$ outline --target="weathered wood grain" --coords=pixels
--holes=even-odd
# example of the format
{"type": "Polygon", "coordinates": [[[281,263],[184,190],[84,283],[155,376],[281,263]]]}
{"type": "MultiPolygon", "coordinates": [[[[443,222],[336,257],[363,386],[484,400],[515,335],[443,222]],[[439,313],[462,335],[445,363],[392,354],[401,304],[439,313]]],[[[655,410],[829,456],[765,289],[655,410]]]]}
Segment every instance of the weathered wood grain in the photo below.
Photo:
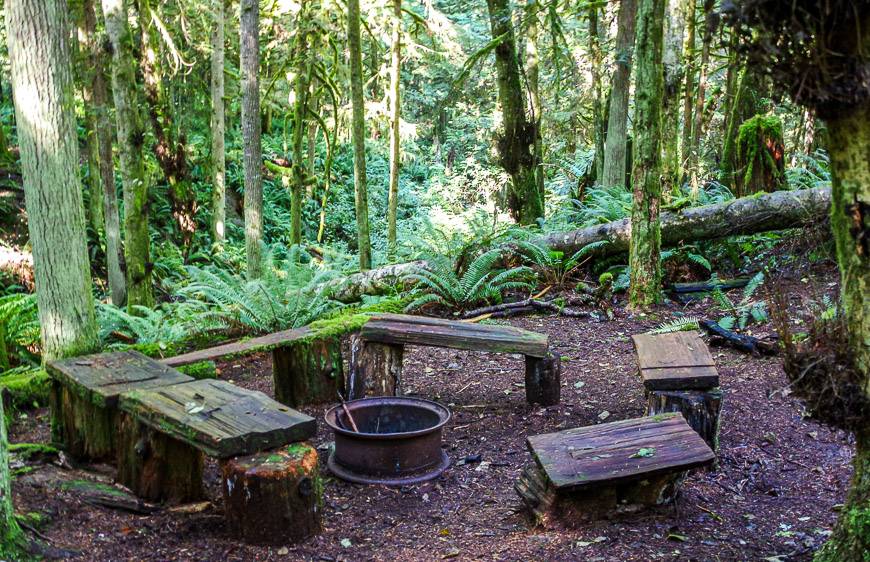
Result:
{"type": "Polygon", "coordinates": [[[648,334],[637,334],[632,336],[637,354],[640,374],[647,390],[676,390],[705,389],[719,386],[719,378],[715,363],[706,345],[696,332],[676,332],[667,334],[654,335],[648,334]]]}
{"type": "Polygon", "coordinates": [[[145,389],[187,382],[193,379],[136,351],[124,351],[85,356],[48,362],[46,368],[50,375],[64,386],[98,406],[112,408],[117,405],[120,394],[133,389],[145,389]]]}
{"type": "Polygon", "coordinates": [[[259,337],[229,343],[160,360],[164,365],[173,366],[185,365],[230,356],[243,355],[258,352],[271,350],[304,338],[311,333],[309,328],[303,327],[274,333],[259,337]]]}
{"type": "Polygon", "coordinates": [[[221,458],[252,453],[307,439],[314,435],[316,427],[314,419],[273,400],[261,392],[242,389],[224,381],[206,379],[149,390],[134,390],[121,395],[120,408],[156,430],[189,444],[210,456],[221,458]]]}
{"type": "Polygon", "coordinates": [[[361,337],[365,340],[393,344],[432,346],[458,349],[510,353],[518,353],[534,357],[545,357],[548,349],[548,336],[510,326],[483,325],[417,316],[393,314],[381,314],[374,317],[361,328],[361,337]]]}
{"type": "Polygon", "coordinates": [[[557,491],[572,491],[604,485],[611,485],[690,469],[713,463],[715,455],[707,444],[686,422],[680,414],[664,414],[658,416],[633,419],[528,437],[527,444],[532,456],[557,491]],[[637,456],[642,449],[653,452],[650,456],[637,456]]]}

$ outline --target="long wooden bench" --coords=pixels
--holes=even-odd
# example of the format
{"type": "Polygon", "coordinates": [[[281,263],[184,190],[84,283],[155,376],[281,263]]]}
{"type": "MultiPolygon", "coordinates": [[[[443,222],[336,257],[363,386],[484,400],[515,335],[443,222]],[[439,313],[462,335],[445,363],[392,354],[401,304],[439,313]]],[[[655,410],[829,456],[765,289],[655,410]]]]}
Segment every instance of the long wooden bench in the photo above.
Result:
{"type": "Polygon", "coordinates": [[[511,326],[484,325],[425,317],[395,314],[379,314],[362,326],[352,359],[351,378],[348,382],[349,396],[356,397],[371,394],[387,395],[396,394],[400,391],[403,353],[406,345],[432,346],[466,350],[522,354],[526,357],[525,380],[527,401],[549,406],[559,402],[561,365],[559,356],[548,351],[548,336],[511,326]]]}
{"type": "Polygon", "coordinates": [[[707,346],[696,332],[677,332],[656,335],[640,334],[632,336],[637,355],[639,373],[644,385],[647,397],[646,414],[651,415],[670,412],[680,412],[688,422],[705,440],[714,451],[718,448],[719,423],[723,394],[719,387],[719,376],[715,362],[707,346]]]}
{"type": "Polygon", "coordinates": [[[555,433],[531,436],[527,440],[527,445],[535,463],[524,470],[514,489],[539,523],[547,524],[552,517],[569,522],[609,515],[618,512],[632,511],[672,501],[676,496],[680,482],[688,470],[711,464],[715,458],[713,451],[678,412],[565,430],[555,433]]]}

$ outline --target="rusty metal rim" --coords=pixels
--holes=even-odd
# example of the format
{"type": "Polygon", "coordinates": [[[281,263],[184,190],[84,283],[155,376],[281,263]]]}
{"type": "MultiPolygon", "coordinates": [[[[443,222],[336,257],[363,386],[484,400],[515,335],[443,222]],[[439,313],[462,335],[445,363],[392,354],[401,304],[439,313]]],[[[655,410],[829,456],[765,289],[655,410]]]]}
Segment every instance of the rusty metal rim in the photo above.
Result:
{"type": "Polygon", "coordinates": [[[338,463],[334,459],[335,453],[331,452],[327,461],[327,465],[330,471],[341,479],[351,482],[361,484],[379,484],[389,486],[397,486],[419,484],[436,478],[442,474],[450,464],[450,460],[445,451],[441,450],[441,460],[433,467],[427,470],[402,477],[388,476],[379,476],[354,472],[349,470],[338,463]]]}
{"type": "Polygon", "coordinates": [[[400,397],[372,397],[353,400],[345,403],[352,414],[355,409],[360,409],[369,405],[390,405],[413,406],[428,410],[438,415],[440,422],[430,427],[410,432],[378,433],[356,432],[341,427],[337,421],[339,412],[343,407],[339,404],[329,409],[324,415],[324,419],[328,426],[338,433],[355,438],[372,439],[393,439],[405,437],[414,437],[429,434],[444,427],[451,418],[451,411],[444,406],[436,402],[420,398],[400,397]]]}

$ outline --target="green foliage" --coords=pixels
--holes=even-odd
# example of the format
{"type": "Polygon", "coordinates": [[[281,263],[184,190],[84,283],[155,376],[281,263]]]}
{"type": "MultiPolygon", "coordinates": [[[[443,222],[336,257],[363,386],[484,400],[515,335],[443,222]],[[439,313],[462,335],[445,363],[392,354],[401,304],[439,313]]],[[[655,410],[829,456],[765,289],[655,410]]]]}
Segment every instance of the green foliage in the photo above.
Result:
{"type": "Polygon", "coordinates": [[[799,153],[794,155],[795,165],[787,169],[785,173],[786,179],[788,184],[791,189],[802,189],[822,187],[826,187],[831,185],[830,161],[826,152],[822,149],[818,149],[810,155],[799,153]]]}
{"type": "Polygon", "coordinates": [[[529,264],[541,283],[558,287],[562,287],[569,283],[571,279],[584,264],[593,256],[595,251],[607,245],[608,241],[600,241],[589,244],[567,257],[564,252],[551,249],[534,241],[518,240],[510,243],[510,247],[524,258],[529,264]]]}
{"type": "Polygon", "coordinates": [[[755,165],[762,162],[764,166],[768,169],[778,184],[780,180],[778,166],[767,148],[768,139],[773,139],[779,141],[783,138],[783,127],[781,119],[775,115],[756,115],[741,124],[738,134],[738,158],[746,162],[743,183],[747,185],[751,182],[755,165]]]}
{"type": "Polygon", "coordinates": [[[660,260],[663,264],[669,261],[673,261],[693,263],[703,268],[709,272],[713,270],[710,262],[705,256],[701,254],[697,247],[693,245],[688,245],[670,249],[663,250],[660,255],[660,260]]]}
{"type": "Polygon", "coordinates": [[[20,366],[8,370],[0,374],[0,388],[10,396],[13,408],[28,408],[48,405],[50,381],[45,369],[20,366]]]}
{"type": "Polygon", "coordinates": [[[699,318],[692,316],[686,316],[662,323],[656,328],[648,332],[651,334],[661,334],[682,331],[700,330],[699,318]]]}
{"type": "Polygon", "coordinates": [[[5,334],[3,338],[10,365],[28,365],[35,366],[39,364],[39,359],[37,351],[40,341],[40,330],[37,309],[36,295],[18,292],[0,296],[0,324],[4,329],[5,334]]]}
{"type": "MultiPolygon", "coordinates": [[[[711,294],[714,301],[717,305],[726,315],[718,321],[719,325],[726,329],[733,329],[735,326],[741,330],[746,328],[750,321],[760,324],[765,323],[769,319],[766,301],[755,298],[755,294],[762,285],[765,277],[763,272],[758,272],[743,289],[741,300],[736,303],[719,287],[715,287],[711,294]]],[[[718,279],[715,275],[710,279],[714,282],[718,279]]]]}
{"type": "Polygon", "coordinates": [[[217,371],[214,361],[201,361],[203,362],[194,363],[177,367],[175,368],[179,371],[198,380],[205,379],[212,379],[217,378],[217,371]]]}

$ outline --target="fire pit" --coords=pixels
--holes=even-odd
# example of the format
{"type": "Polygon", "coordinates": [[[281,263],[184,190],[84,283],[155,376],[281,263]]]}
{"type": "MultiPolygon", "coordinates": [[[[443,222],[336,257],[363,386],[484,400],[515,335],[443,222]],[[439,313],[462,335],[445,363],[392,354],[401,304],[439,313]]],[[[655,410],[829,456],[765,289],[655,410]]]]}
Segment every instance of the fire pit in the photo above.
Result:
{"type": "Polygon", "coordinates": [[[450,418],[450,411],[440,404],[427,400],[405,397],[375,397],[350,401],[345,404],[359,431],[354,431],[343,405],[337,405],[326,412],[325,421],[333,429],[335,436],[335,448],[328,460],[328,468],[341,479],[357,483],[395,485],[413,484],[436,478],[449,464],[449,459],[441,448],[442,428],[450,418]]]}

